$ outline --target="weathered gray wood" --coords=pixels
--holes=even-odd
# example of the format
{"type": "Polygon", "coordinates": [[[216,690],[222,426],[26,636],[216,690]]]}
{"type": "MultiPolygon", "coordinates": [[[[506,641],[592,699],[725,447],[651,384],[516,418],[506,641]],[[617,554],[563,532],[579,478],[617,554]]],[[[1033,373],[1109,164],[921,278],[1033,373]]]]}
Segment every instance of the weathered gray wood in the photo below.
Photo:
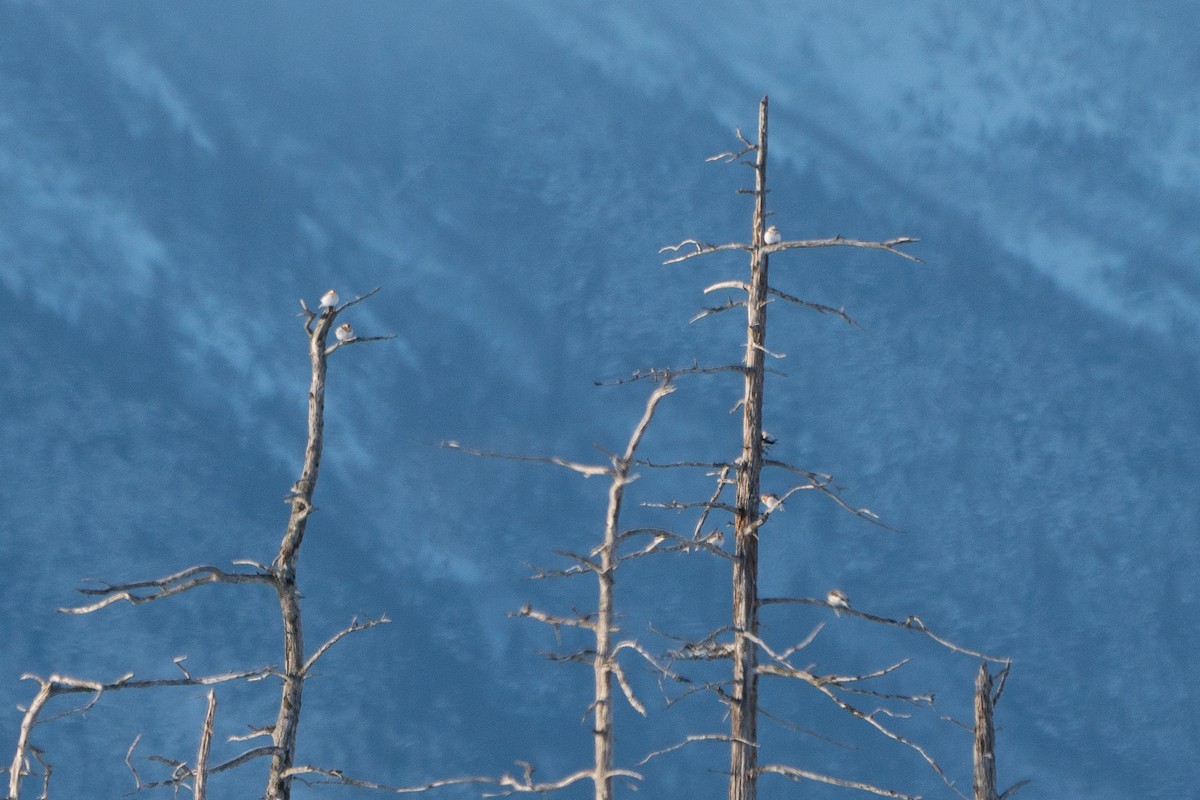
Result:
{"type": "Polygon", "coordinates": [[[267,784],[266,797],[270,800],[289,800],[292,778],[289,769],[295,765],[295,748],[301,713],[305,663],[305,655],[299,590],[296,579],[296,562],[309,517],[313,509],[312,499],[318,478],[323,445],[324,402],[328,352],[325,344],[337,312],[332,308],[325,308],[310,321],[309,348],[311,371],[308,412],[308,433],[303,467],[290,499],[292,509],[278,554],[272,565],[284,634],[284,658],[280,704],[272,735],[274,748],[267,784]]]}
{"type": "Polygon", "coordinates": [[[632,434],[624,454],[613,458],[603,544],[599,551],[598,588],[598,608],[595,625],[595,655],[593,661],[595,683],[594,706],[594,800],[612,800],[612,778],[614,774],[613,737],[612,680],[617,667],[612,637],[615,630],[614,611],[615,576],[619,560],[620,515],[625,488],[631,481],[630,472],[637,449],[661,399],[675,390],[668,380],[659,386],[648,399],[644,414],[632,434]]]}
{"type": "Polygon", "coordinates": [[[765,361],[766,314],[768,294],[768,258],[763,241],[766,213],[767,120],[768,100],[763,96],[759,110],[759,127],[755,167],[755,201],[752,232],[751,273],[747,303],[747,340],[744,360],[745,378],[741,456],[736,464],[735,555],[733,566],[733,617],[734,641],[731,710],[731,758],[729,800],[755,800],[757,772],[758,651],[755,642],[758,630],[758,539],[761,471],[762,467],[762,420],[765,361]]]}
{"type": "Polygon", "coordinates": [[[217,702],[214,690],[210,690],[207,699],[207,710],[197,757],[193,791],[193,800],[206,800],[207,792],[207,782],[209,771],[209,763],[211,748],[211,743],[217,702]]]}
{"type": "Polygon", "coordinates": [[[981,664],[975,682],[974,717],[974,800],[996,800],[996,769],[994,747],[993,702],[993,681],[986,664],[981,664]]]}

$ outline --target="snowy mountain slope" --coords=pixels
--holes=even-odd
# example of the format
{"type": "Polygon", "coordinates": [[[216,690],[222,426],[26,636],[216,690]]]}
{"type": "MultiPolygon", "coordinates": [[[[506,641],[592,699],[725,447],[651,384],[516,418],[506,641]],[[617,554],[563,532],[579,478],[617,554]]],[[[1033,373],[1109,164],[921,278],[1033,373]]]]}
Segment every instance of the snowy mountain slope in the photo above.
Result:
{"type": "Polygon", "coordinates": [[[669,3],[550,11],[546,30],[619,79],[653,92],[682,91],[680,101],[712,109],[731,122],[747,86],[776,99],[776,133],[800,133],[800,138],[777,136],[776,153],[806,165],[818,158],[831,166],[828,142],[808,143],[807,136],[827,136],[859,162],[866,158],[903,185],[979,221],[1013,255],[1027,260],[1094,307],[1124,321],[1170,334],[1178,324],[1193,335],[1197,319],[1195,263],[1200,245],[1190,219],[1200,183],[1200,143],[1193,122],[1200,110],[1193,89],[1198,67],[1192,43],[1200,18],[1191,3],[1169,3],[1150,14],[1120,3],[1029,4],[963,11],[959,3],[931,2],[915,6],[811,2],[799,13],[790,4],[765,1],[746,8],[735,23],[721,24],[723,3],[704,4],[706,12],[682,16],[669,3]]]}
{"type": "MultiPolygon", "coordinates": [[[[1195,237],[1182,223],[1194,202],[1192,60],[1179,56],[1186,4],[1169,24],[1150,14],[1104,17],[1101,7],[965,13],[934,5],[900,17],[861,5],[812,5],[813,18],[763,3],[770,30],[752,43],[715,3],[686,16],[660,4],[628,9],[297,5],[291,11],[224,5],[81,7],[0,4],[0,249],[5,335],[3,448],[18,479],[5,487],[3,628],[15,637],[0,676],[6,709],[28,698],[22,671],[114,671],[160,672],[174,654],[216,666],[271,659],[249,600],[222,595],[76,621],[52,614],[81,577],[140,578],[206,559],[267,558],[284,519],[279,501],[300,456],[305,368],[295,298],[385,287],[353,320],[357,329],[398,332],[397,347],[339,352],[331,383],[329,446],[318,501],[324,513],[305,548],[312,639],[362,613],[389,613],[398,623],[349,642],[338,658],[386,667],[384,686],[362,674],[346,696],[314,684],[312,759],[412,781],[462,770],[499,771],[533,755],[548,775],[586,758],[586,730],[563,752],[581,708],[579,674],[548,669],[530,652],[552,644],[502,612],[570,590],[518,582],[554,546],[587,546],[603,491],[547,470],[469,460],[427,446],[440,439],[590,459],[622,440],[643,399],[638,388],[595,390],[590,381],[649,365],[738,357],[734,320],[686,324],[705,284],[743,268],[736,260],[663,269],[656,249],[685,237],[744,237],[748,216],[736,169],[702,164],[751,125],[758,96],[772,94],[772,206],[788,234],[920,235],[921,269],[877,254],[811,253],[771,262],[779,288],[850,309],[866,331],[780,309],[771,322],[772,347],[787,354],[768,416],[781,456],[837,475],[853,497],[908,532],[889,537],[806,497],[779,517],[767,590],[813,596],[840,584],[866,609],[920,616],[962,640],[1018,661],[1001,709],[1001,774],[1070,797],[1177,797],[1195,782],[1196,698],[1188,680],[1196,639],[1197,504],[1189,490],[1200,453],[1192,357],[1195,237]],[[114,629],[133,646],[114,651],[104,637],[114,629]]],[[[52,741],[61,791],[78,795],[82,763],[114,763],[101,797],[127,791],[120,755],[145,719],[126,706],[102,708],[52,741]],[[112,754],[92,739],[119,716],[112,754]]],[[[647,445],[665,454],[721,458],[736,434],[710,432],[737,390],[720,381],[683,387],[647,445]]],[[[674,611],[722,606],[725,579],[691,564],[669,579],[674,591],[625,590],[674,611]]],[[[690,775],[684,759],[651,776],[645,790],[680,797],[719,789],[719,777],[690,775]]],[[[713,715],[696,709],[628,730],[626,758],[713,715]]],[[[966,689],[975,664],[924,655],[913,683],[966,689]]],[[[867,779],[862,752],[828,753],[803,736],[775,745],[867,779]]],[[[837,621],[821,658],[866,661],[872,638],[837,621]]],[[[938,783],[889,759],[879,762],[897,782],[936,797],[938,783]]],[[[165,748],[188,753],[194,719],[167,736],[165,748]]],[[[938,728],[939,754],[964,757],[966,742],[938,728]]],[[[946,702],[957,714],[963,693],[947,688],[946,702]]]]}

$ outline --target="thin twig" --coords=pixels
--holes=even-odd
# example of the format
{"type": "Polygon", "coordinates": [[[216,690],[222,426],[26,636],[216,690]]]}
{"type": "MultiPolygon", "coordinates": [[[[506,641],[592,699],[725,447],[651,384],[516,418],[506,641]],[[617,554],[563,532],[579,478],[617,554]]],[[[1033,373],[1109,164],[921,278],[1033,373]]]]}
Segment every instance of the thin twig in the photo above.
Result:
{"type": "Polygon", "coordinates": [[[338,632],[323,644],[307,659],[301,671],[302,676],[307,676],[315,663],[333,646],[342,639],[353,633],[369,629],[392,621],[384,615],[379,618],[360,623],[354,618],[349,626],[338,632]]]}
{"type": "Polygon", "coordinates": [[[771,773],[782,775],[796,781],[809,780],[843,787],[856,789],[874,794],[899,800],[920,800],[920,796],[904,794],[893,790],[886,789],[862,782],[845,779],[841,779],[785,765],[767,764],[758,767],[756,771],[759,775],[771,773]]]}
{"type": "Polygon", "coordinates": [[[602,475],[610,475],[613,467],[607,466],[589,465],[570,461],[554,456],[537,456],[507,453],[495,451],[488,451],[464,446],[456,441],[450,440],[437,443],[437,446],[447,449],[457,450],[474,456],[521,462],[547,464],[559,466],[579,473],[587,477],[602,475]]]}
{"type": "MultiPolygon", "coordinates": [[[[727,734],[697,734],[688,736],[683,740],[667,747],[649,753],[635,765],[639,767],[658,757],[681,749],[692,743],[712,741],[726,743],[732,742],[732,738],[727,734]]],[[[746,743],[752,746],[758,746],[754,743],[746,743]]]]}
{"type": "Polygon", "coordinates": [[[944,647],[952,651],[998,664],[1011,664],[1011,659],[993,656],[958,645],[934,633],[916,616],[909,616],[904,621],[874,615],[852,607],[833,607],[826,599],[779,597],[777,598],[762,598],[759,602],[760,606],[787,604],[800,604],[829,607],[840,614],[858,617],[874,623],[897,627],[925,635],[944,647]]]}
{"type": "Polygon", "coordinates": [[[651,380],[655,382],[669,381],[679,377],[690,375],[708,375],[729,372],[744,374],[746,368],[740,364],[729,364],[707,367],[703,367],[695,362],[691,367],[681,368],[648,368],[635,370],[630,376],[622,378],[603,381],[594,381],[595,386],[616,386],[643,380],[651,380]]]}

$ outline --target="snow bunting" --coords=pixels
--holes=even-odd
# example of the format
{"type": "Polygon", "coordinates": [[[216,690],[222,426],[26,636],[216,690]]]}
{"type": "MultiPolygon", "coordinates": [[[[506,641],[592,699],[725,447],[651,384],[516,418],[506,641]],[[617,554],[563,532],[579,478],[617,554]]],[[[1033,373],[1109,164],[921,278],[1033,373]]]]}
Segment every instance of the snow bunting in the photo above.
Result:
{"type": "Polygon", "coordinates": [[[850,609],[848,597],[841,589],[831,589],[827,595],[827,603],[835,609],[850,609]]]}

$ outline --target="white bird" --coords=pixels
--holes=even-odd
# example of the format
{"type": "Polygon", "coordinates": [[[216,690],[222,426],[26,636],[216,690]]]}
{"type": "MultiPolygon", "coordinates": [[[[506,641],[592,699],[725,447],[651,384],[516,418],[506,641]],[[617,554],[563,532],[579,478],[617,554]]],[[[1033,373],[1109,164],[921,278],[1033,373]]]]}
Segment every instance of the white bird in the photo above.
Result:
{"type": "Polygon", "coordinates": [[[760,496],[761,503],[765,506],[765,513],[773,513],[777,508],[781,507],[781,498],[777,495],[773,493],[765,493],[760,496]]]}
{"type": "Polygon", "coordinates": [[[340,343],[354,338],[354,333],[349,323],[344,323],[335,330],[335,336],[340,343]]]}
{"type": "Polygon", "coordinates": [[[841,589],[831,589],[827,595],[827,603],[835,609],[850,609],[848,597],[841,589]]]}
{"type": "Polygon", "coordinates": [[[778,244],[781,240],[781,235],[776,225],[771,225],[765,230],[763,240],[765,244],[770,245],[778,244]]]}
{"type": "Polygon", "coordinates": [[[322,309],[335,307],[339,301],[339,297],[336,291],[331,289],[321,296],[320,305],[322,309]]]}

